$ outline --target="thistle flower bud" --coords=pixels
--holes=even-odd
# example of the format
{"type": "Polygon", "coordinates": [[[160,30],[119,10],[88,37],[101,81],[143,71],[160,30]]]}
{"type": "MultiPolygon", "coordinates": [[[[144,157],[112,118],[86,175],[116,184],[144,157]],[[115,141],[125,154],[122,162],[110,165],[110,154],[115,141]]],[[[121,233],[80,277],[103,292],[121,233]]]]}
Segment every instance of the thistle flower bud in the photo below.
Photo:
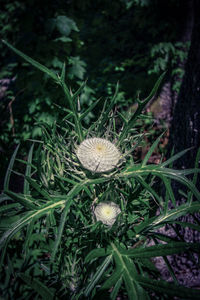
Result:
{"type": "Polygon", "coordinates": [[[109,141],[105,139],[99,138],[90,138],[85,140],[80,144],[80,145],[77,150],[77,156],[84,168],[97,173],[109,171],[113,169],[117,164],[120,158],[120,153],[114,144],[113,144],[109,141]]]}
{"type": "Polygon", "coordinates": [[[100,202],[96,207],[94,211],[95,216],[97,221],[101,221],[103,224],[107,225],[112,226],[116,220],[116,219],[118,215],[121,211],[119,207],[116,203],[112,202],[100,202]]]}

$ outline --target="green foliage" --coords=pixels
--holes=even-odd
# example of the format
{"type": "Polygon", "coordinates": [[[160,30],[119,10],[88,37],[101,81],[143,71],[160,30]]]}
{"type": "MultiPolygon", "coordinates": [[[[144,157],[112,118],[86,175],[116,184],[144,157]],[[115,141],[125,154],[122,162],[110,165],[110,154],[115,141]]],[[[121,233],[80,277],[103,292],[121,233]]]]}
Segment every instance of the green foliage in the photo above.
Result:
{"type": "Polygon", "coordinates": [[[153,46],[151,50],[151,57],[154,58],[153,68],[148,71],[149,74],[155,73],[159,74],[161,70],[162,71],[169,69],[171,70],[171,74],[172,76],[176,76],[176,79],[172,87],[173,92],[174,91],[179,92],[180,87],[181,83],[181,80],[184,74],[184,62],[186,61],[189,48],[190,44],[190,42],[185,43],[181,42],[172,43],[170,42],[163,42],[153,46]]]}
{"type": "MultiPolygon", "coordinates": [[[[133,115],[126,119],[122,114],[117,115],[115,107],[117,103],[118,85],[114,95],[105,102],[95,121],[85,126],[83,121],[95,108],[99,101],[94,101],[89,108],[80,107],[79,97],[85,87],[84,83],[74,94],[68,87],[65,80],[65,64],[59,75],[5,42],[8,46],[29,63],[53,79],[54,83],[61,89],[66,101],[66,106],[58,107],[63,110],[56,123],[49,125],[40,121],[42,136],[31,145],[26,159],[17,160],[23,165],[25,171],[15,171],[15,164],[19,145],[13,154],[4,180],[4,190],[0,198],[1,205],[0,214],[1,283],[2,297],[19,299],[23,298],[30,299],[97,299],[104,294],[115,300],[120,292],[130,299],[150,299],[155,295],[161,299],[174,296],[190,299],[199,299],[199,291],[181,286],[177,281],[172,267],[165,257],[185,252],[198,253],[200,245],[196,243],[187,243],[177,238],[159,234],[158,229],[167,224],[174,224],[180,216],[197,212],[200,208],[200,194],[195,185],[196,175],[199,169],[179,170],[172,169],[172,163],[187,151],[184,151],[159,164],[148,164],[149,159],[159,143],[161,136],[154,141],[143,161],[134,161],[133,152],[139,145],[144,135],[138,132],[134,125],[140,117],[145,106],[158,89],[164,74],[160,76],[148,97],[143,100],[137,99],[138,105],[133,115]],[[90,137],[98,137],[110,140],[117,145],[121,153],[121,160],[110,172],[100,173],[91,172],[85,169],[77,158],[76,150],[80,142],[90,137]],[[113,226],[107,226],[96,220],[93,212],[96,204],[103,202],[115,202],[122,209],[113,226]],[[153,263],[152,258],[162,256],[175,282],[169,283],[164,281],[153,263]],[[171,182],[179,181],[184,187],[185,203],[179,206],[171,182]],[[19,194],[11,190],[10,179],[18,176],[23,178],[23,191],[19,194]],[[193,182],[186,177],[191,174],[195,174],[193,182]],[[158,184],[163,186],[165,193],[159,192],[158,184]],[[159,214],[155,213],[159,208],[159,214]]],[[[179,222],[179,226],[186,226],[199,228],[198,224],[179,222]]]]}
{"type": "MultiPolygon", "coordinates": [[[[37,61],[44,62],[50,71],[55,73],[60,73],[63,67],[63,61],[65,61],[65,68],[67,71],[67,80],[76,87],[81,85],[86,69],[86,63],[81,59],[79,54],[82,46],[82,42],[79,36],[79,30],[75,21],[63,14],[66,12],[64,8],[60,10],[60,15],[55,9],[53,3],[48,3],[48,13],[46,10],[46,3],[40,3],[39,14],[37,8],[38,4],[36,0],[32,1],[28,4],[23,1],[8,1],[2,5],[1,9],[0,26],[2,34],[2,38],[11,42],[16,46],[20,45],[20,49],[27,53],[34,53],[33,57],[37,59],[37,61]]],[[[0,140],[1,146],[5,152],[8,143],[14,143],[31,138],[38,138],[41,134],[41,129],[39,127],[33,127],[34,122],[45,122],[50,125],[54,123],[58,115],[57,110],[54,109],[54,103],[59,104],[63,104],[62,94],[53,85],[43,73],[32,71],[27,63],[23,63],[19,60],[5,47],[3,43],[0,43],[1,57],[1,64],[0,79],[11,81],[11,83],[3,94],[3,100],[0,105],[0,110],[4,112],[2,122],[4,127],[0,140]],[[11,103],[12,113],[6,111],[9,102],[11,103]],[[12,124],[8,120],[10,119],[14,120],[12,124]]]]}

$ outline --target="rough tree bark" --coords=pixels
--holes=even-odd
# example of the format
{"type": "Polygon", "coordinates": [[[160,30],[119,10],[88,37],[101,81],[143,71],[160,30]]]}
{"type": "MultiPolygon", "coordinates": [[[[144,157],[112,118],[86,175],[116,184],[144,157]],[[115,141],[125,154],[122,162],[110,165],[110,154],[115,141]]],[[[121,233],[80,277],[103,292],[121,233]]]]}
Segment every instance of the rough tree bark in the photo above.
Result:
{"type": "MultiPolygon", "coordinates": [[[[174,167],[179,169],[184,168],[193,168],[197,152],[200,146],[200,0],[193,0],[194,18],[190,48],[187,61],[185,67],[185,73],[175,107],[173,117],[170,133],[169,149],[174,148],[175,153],[190,147],[194,147],[188,153],[174,163],[174,167]]],[[[196,261],[191,259],[189,255],[175,257],[172,262],[179,281],[187,286],[196,287],[200,287],[200,272],[196,261]]],[[[187,228],[183,229],[181,228],[175,227],[183,237],[186,242],[200,242],[200,237],[199,232],[187,228]]],[[[197,219],[200,223],[200,216],[199,214],[195,216],[196,220],[191,215],[181,218],[182,221],[196,223],[197,219]]],[[[178,193],[179,186],[175,185],[175,192],[178,198],[178,203],[184,202],[184,198],[178,193]]],[[[200,179],[197,182],[197,187],[200,188],[200,179]]]]}
{"type": "Polygon", "coordinates": [[[195,147],[175,163],[175,166],[179,168],[190,168],[194,166],[194,160],[196,156],[197,151],[200,146],[200,0],[194,0],[194,20],[191,40],[191,44],[185,68],[185,72],[177,102],[174,109],[172,124],[170,132],[170,142],[169,144],[170,148],[174,147],[175,153],[185,149],[191,147],[195,147]]]}

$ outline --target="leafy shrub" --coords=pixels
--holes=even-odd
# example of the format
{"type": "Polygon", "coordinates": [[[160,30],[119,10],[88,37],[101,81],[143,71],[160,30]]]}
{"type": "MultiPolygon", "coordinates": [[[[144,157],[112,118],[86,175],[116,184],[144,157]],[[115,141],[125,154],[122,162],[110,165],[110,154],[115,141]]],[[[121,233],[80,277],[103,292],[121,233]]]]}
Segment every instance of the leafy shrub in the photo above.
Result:
{"type": "MultiPolygon", "coordinates": [[[[165,299],[174,296],[190,299],[199,299],[199,291],[180,286],[166,256],[184,252],[199,252],[200,244],[190,243],[159,233],[158,229],[166,224],[176,223],[178,217],[198,211],[200,207],[200,193],[195,187],[196,175],[193,182],[188,180],[186,176],[198,172],[198,169],[182,170],[175,170],[171,167],[174,161],[184,154],[187,150],[173,156],[166,161],[155,164],[148,164],[151,155],[159,143],[160,138],[156,139],[150,148],[143,161],[133,161],[133,153],[145,136],[133,127],[145,106],[156,92],[164,74],[158,80],[149,96],[144,100],[137,99],[138,106],[135,112],[128,118],[114,110],[118,89],[110,100],[105,103],[97,119],[86,128],[82,125],[84,120],[99,102],[94,102],[86,110],[82,110],[79,101],[79,95],[84,87],[84,83],[75,93],[71,93],[65,82],[65,67],[62,68],[61,76],[57,76],[53,71],[38,63],[6,43],[13,50],[31,64],[50,76],[62,89],[68,102],[68,108],[63,108],[67,115],[52,126],[41,123],[42,133],[41,139],[32,143],[26,160],[19,160],[25,167],[25,174],[15,171],[14,166],[19,148],[19,144],[11,159],[4,182],[4,191],[1,197],[1,219],[0,228],[2,233],[0,244],[2,252],[1,261],[1,288],[3,298],[28,299],[99,299],[107,296],[115,300],[120,293],[130,299],[165,299]],[[162,256],[175,283],[163,281],[151,258],[162,256]],[[185,203],[180,206],[177,205],[172,185],[172,181],[177,181],[184,186],[185,203]],[[24,183],[22,193],[16,193],[10,190],[10,179],[12,175],[23,177],[24,183]],[[162,185],[166,192],[161,194],[158,187],[162,185]]],[[[199,232],[199,226],[189,223],[179,222],[180,226],[195,227],[199,232]]]]}

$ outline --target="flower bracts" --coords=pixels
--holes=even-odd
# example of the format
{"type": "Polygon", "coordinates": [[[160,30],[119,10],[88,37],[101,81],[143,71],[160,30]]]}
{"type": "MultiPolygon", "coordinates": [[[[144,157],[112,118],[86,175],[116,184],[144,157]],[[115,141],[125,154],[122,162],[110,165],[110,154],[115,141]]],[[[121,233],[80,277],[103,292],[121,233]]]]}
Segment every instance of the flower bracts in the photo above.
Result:
{"type": "Polygon", "coordinates": [[[119,207],[116,203],[112,202],[100,202],[96,207],[94,211],[95,216],[97,221],[101,221],[103,224],[107,225],[112,226],[116,220],[116,219],[118,215],[121,211],[119,207]]]}
{"type": "Polygon", "coordinates": [[[85,168],[93,172],[97,172],[97,173],[109,171],[113,169],[117,164],[119,161],[120,157],[120,153],[114,144],[113,144],[105,139],[99,138],[90,138],[83,141],[78,148],[77,152],[77,156],[84,168],[85,168]]]}

